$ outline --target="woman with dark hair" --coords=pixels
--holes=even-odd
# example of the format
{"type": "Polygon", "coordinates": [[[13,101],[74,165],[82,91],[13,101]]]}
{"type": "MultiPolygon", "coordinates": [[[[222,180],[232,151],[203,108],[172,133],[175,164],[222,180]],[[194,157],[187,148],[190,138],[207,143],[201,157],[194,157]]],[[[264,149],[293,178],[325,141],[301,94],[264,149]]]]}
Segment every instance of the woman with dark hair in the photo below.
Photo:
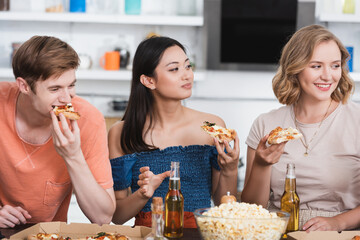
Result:
{"type": "Polygon", "coordinates": [[[224,120],[214,115],[197,111],[183,106],[181,101],[191,96],[194,75],[184,47],[176,40],[165,37],[155,37],[144,40],[139,45],[135,54],[133,64],[133,76],[129,102],[122,121],[114,125],[109,132],[109,146],[117,205],[113,219],[113,223],[122,224],[136,215],[135,225],[151,226],[151,210],[150,205],[153,196],[165,197],[168,189],[168,179],[171,160],[180,162],[181,189],[185,200],[184,208],[185,212],[184,221],[184,227],[197,227],[192,212],[196,209],[210,206],[212,196],[215,204],[219,204],[221,196],[225,195],[228,190],[235,195],[237,188],[237,169],[239,157],[239,142],[236,136],[233,149],[226,140],[223,145],[212,138],[200,128],[204,121],[214,122],[219,125],[225,127],[224,120]]]}
{"type": "Polygon", "coordinates": [[[301,230],[313,231],[317,230],[338,231],[360,227],[360,129],[360,106],[348,99],[353,91],[354,84],[349,75],[346,63],[349,54],[344,46],[338,38],[324,27],[319,25],[310,25],[297,31],[283,48],[278,70],[273,80],[273,90],[280,103],[287,105],[280,108],[261,115],[255,120],[246,141],[248,145],[247,166],[244,189],[242,193],[242,201],[260,204],[274,210],[280,208],[280,200],[284,190],[287,163],[295,163],[296,169],[297,184],[296,189],[300,199],[299,226],[301,230]],[[290,127],[296,127],[304,136],[299,140],[268,146],[266,142],[269,132],[277,126],[285,128],[290,127]]]}

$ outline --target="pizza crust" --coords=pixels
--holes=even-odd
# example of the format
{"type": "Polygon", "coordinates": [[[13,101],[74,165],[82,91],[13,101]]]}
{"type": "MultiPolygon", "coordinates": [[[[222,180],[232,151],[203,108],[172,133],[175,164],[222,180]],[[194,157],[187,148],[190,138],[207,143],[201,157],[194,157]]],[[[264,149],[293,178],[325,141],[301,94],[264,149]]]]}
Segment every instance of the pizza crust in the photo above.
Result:
{"type": "Polygon", "coordinates": [[[267,143],[270,144],[279,144],[283,142],[286,142],[290,140],[298,139],[302,137],[302,135],[297,129],[289,127],[289,128],[282,129],[281,127],[277,127],[269,133],[269,138],[268,136],[267,143]]]}

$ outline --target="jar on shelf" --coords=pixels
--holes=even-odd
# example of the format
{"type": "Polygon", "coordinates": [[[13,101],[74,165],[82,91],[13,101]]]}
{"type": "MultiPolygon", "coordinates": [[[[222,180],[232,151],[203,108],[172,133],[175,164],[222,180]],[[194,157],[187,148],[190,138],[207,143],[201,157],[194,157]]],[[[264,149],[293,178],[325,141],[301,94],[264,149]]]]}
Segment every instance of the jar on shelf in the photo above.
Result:
{"type": "Polygon", "coordinates": [[[141,12],[141,0],[125,0],[125,14],[134,15],[139,15],[141,12]]]}
{"type": "Polygon", "coordinates": [[[126,69],[125,68],[128,66],[130,58],[129,44],[127,42],[125,36],[121,35],[120,34],[115,44],[115,48],[114,50],[119,52],[120,56],[120,68],[126,69]]]}
{"type": "Polygon", "coordinates": [[[45,11],[48,12],[64,12],[64,0],[46,0],[45,3],[45,11]]]}
{"type": "Polygon", "coordinates": [[[119,1],[117,0],[100,0],[102,1],[97,1],[97,9],[99,13],[104,14],[118,14],[119,12],[119,1]]]}
{"type": "Polygon", "coordinates": [[[343,3],[343,9],[342,7],[343,13],[348,14],[355,14],[355,0],[344,0],[343,3]]]}
{"type": "Polygon", "coordinates": [[[10,3],[9,0],[0,0],[0,11],[9,11],[10,7],[10,3]]]}
{"type": "Polygon", "coordinates": [[[194,1],[192,0],[179,0],[177,5],[178,9],[177,14],[180,15],[195,16],[196,14],[196,5],[194,1]]]}
{"type": "Polygon", "coordinates": [[[169,0],[162,1],[164,0],[142,0],[142,14],[149,15],[163,15],[164,13],[164,3],[169,0]]]}
{"type": "Polygon", "coordinates": [[[70,6],[69,11],[72,12],[86,12],[86,0],[70,0],[70,6]]]}

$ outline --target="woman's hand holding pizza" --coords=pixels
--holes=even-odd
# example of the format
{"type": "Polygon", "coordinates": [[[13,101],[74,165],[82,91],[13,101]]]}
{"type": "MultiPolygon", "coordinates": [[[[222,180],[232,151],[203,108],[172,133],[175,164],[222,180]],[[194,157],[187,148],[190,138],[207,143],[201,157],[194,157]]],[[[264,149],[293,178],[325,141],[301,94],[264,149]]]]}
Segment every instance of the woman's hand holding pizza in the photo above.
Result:
{"type": "Polygon", "coordinates": [[[19,206],[15,207],[8,205],[4,205],[6,206],[0,207],[0,228],[11,228],[16,226],[14,225],[25,224],[26,224],[27,220],[31,218],[31,215],[25,210],[19,206]]]}
{"type": "Polygon", "coordinates": [[[234,146],[232,149],[228,141],[224,140],[224,141],[225,142],[221,143],[215,138],[214,139],[214,143],[218,152],[218,162],[221,169],[222,173],[226,175],[230,175],[233,173],[237,174],[237,172],[239,157],[240,152],[239,141],[237,134],[236,133],[234,140],[234,146]],[[226,152],[224,150],[225,148],[226,152]]]}
{"type": "Polygon", "coordinates": [[[147,199],[152,197],[156,189],[158,188],[165,178],[170,177],[170,171],[168,171],[155,175],[151,170],[150,172],[150,168],[148,166],[140,168],[141,175],[140,173],[139,177],[138,184],[140,187],[139,191],[143,196],[143,197],[147,199]]]}
{"type": "Polygon", "coordinates": [[[78,159],[79,154],[82,154],[81,150],[80,135],[80,131],[77,122],[73,120],[70,120],[70,127],[64,115],[59,113],[59,117],[62,129],[62,131],[60,127],[59,122],[56,116],[52,110],[50,113],[52,118],[52,131],[53,141],[55,148],[59,155],[63,157],[65,160],[70,159],[78,159]]]}
{"type": "Polygon", "coordinates": [[[269,166],[278,162],[281,156],[284,151],[284,149],[286,142],[283,142],[279,144],[274,144],[267,147],[266,144],[269,135],[265,135],[260,141],[255,153],[255,160],[254,158],[255,163],[256,163],[261,166],[269,166]]]}

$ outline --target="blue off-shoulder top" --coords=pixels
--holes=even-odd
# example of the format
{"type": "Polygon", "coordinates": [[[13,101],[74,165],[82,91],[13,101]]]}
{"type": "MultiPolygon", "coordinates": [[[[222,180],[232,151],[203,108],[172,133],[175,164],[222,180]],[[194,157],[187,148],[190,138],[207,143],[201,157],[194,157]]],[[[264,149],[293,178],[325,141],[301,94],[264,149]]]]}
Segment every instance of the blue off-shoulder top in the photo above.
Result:
{"type": "MultiPolygon", "coordinates": [[[[212,175],[212,168],[220,170],[217,160],[217,151],[215,146],[205,145],[191,145],[186,147],[178,146],[169,147],[162,150],[159,149],[147,152],[135,153],[122,156],[117,158],[111,159],[112,172],[114,183],[114,190],[122,190],[131,187],[132,192],[138,191],[139,187],[137,183],[140,172],[139,169],[144,166],[149,166],[151,171],[155,174],[163,173],[170,170],[171,165],[171,161],[175,161],[180,162],[181,191],[184,197],[184,211],[192,212],[199,208],[210,207],[211,203],[212,175]]],[[[156,190],[153,196],[165,197],[167,193],[169,185],[169,178],[166,178],[156,190]]],[[[146,212],[151,212],[152,197],[141,211],[146,212]]]]}

